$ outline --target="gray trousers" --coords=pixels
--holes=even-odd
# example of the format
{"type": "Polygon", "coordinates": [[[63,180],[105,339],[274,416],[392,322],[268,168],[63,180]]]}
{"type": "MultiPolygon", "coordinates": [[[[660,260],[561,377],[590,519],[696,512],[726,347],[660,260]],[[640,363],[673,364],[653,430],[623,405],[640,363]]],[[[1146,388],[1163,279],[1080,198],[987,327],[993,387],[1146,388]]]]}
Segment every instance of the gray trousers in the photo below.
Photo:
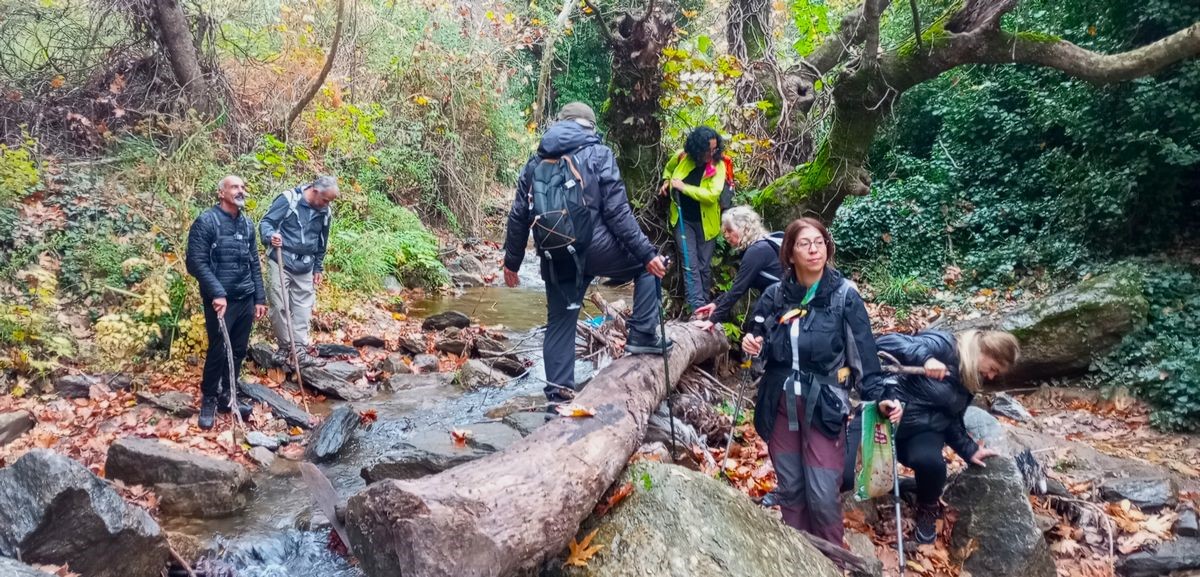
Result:
{"type": "Polygon", "coordinates": [[[674,232],[677,245],[681,247],[680,258],[683,264],[686,299],[692,311],[709,302],[709,293],[713,287],[711,263],[717,239],[705,240],[702,224],[685,221],[681,223],[686,236],[686,248],[680,238],[680,226],[677,222],[674,232]]]}
{"type": "MultiPolygon", "coordinates": [[[[559,284],[546,283],[547,306],[548,311],[547,326],[543,344],[543,356],[548,384],[544,388],[547,398],[552,401],[562,400],[557,393],[563,388],[575,390],[575,358],[576,330],[580,309],[568,309],[569,303],[582,301],[584,294],[575,294],[579,291],[585,292],[594,277],[585,276],[579,290],[573,278],[559,279],[559,284]]],[[[629,276],[622,278],[616,274],[634,275],[634,294],[633,313],[627,324],[631,341],[644,342],[654,342],[657,336],[661,298],[661,285],[658,279],[643,269],[639,272],[617,271],[602,275],[619,280],[629,280],[629,276]]]]}
{"type": "Polygon", "coordinates": [[[309,347],[309,327],[315,302],[315,289],[312,273],[296,274],[283,270],[281,278],[279,265],[274,261],[268,261],[268,296],[270,307],[269,313],[274,333],[280,348],[287,349],[293,341],[297,347],[309,347]],[[284,302],[285,294],[290,308],[293,334],[289,334],[285,315],[284,302]]]}

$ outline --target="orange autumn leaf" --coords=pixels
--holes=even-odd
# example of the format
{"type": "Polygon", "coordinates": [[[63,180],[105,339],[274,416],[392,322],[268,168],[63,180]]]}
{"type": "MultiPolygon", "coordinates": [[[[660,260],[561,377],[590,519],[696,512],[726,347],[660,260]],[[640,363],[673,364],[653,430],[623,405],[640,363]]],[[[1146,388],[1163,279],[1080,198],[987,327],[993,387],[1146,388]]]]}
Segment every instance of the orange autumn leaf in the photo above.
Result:
{"type": "Polygon", "coordinates": [[[573,539],[569,545],[570,554],[564,564],[566,566],[586,567],[588,562],[604,545],[599,545],[591,546],[591,541],[599,530],[594,528],[580,543],[573,539]]]}
{"type": "Polygon", "coordinates": [[[560,415],[568,417],[591,417],[595,415],[595,411],[591,408],[576,404],[560,405],[556,410],[560,415]]]}
{"type": "Polygon", "coordinates": [[[472,432],[469,430],[455,429],[450,432],[455,445],[461,447],[465,446],[468,439],[472,436],[472,432]]]}
{"type": "Polygon", "coordinates": [[[369,409],[359,413],[360,424],[365,425],[369,425],[375,422],[378,418],[377,411],[374,409],[369,409]]]}
{"type": "Polygon", "coordinates": [[[621,502],[633,492],[634,487],[632,482],[627,482],[615,489],[611,489],[608,496],[597,505],[594,511],[595,517],[601,517],[608,513],[613,508],[621,502]]]}

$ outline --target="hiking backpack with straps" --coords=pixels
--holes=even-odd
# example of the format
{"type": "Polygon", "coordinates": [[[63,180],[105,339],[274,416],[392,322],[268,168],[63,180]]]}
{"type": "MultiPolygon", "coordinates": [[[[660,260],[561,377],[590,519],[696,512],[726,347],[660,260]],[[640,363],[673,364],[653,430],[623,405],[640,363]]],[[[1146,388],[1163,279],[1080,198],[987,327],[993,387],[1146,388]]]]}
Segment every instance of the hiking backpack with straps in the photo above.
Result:
{"type": "MultiPolygon", "coordinates": [[[[576,287],[583,281],[586,251],[592,241],[594,222],[583,192],[586,183],[570,153],[558,158],[542,158],[534,167],[528,196],[533,217],[531,227],[538,255],[546,260],[552,283],[557,284],[557,262],[573,262],[576,270],[576,287]]],[[[570,306],[579,306],[575,301],[570,306]]]]}
{"type": "MultiPolygon", "coordinates": [[[[760,240],[770,243],[773,247],[777,255],[782,248],[784,236],[784,232],[772,232],[760,240]]],[[[772,282],[778,282],[782,279],[771,274],[764,270],[763,270],[758,273],[765,278],[772,282]]]]}
{"type": "MultiPolygon", "coordinates": [[[[733,207],[733,198],[735,191],[735,184],[733,164],[731,157],[724,155],[722,160],[726,170],[726,177],[719,198],[719,208],[723,212],[733,207]]],[[[681,161],[687,152],[680,152],[676,158],[676,162],[681,161]]]]}

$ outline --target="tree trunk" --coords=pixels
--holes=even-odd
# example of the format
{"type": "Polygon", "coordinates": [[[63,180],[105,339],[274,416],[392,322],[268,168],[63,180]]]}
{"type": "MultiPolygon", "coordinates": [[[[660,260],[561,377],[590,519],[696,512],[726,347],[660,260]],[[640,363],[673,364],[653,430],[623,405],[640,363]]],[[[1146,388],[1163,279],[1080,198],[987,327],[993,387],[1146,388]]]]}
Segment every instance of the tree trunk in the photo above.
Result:
{"type": "Polygon", "coordinates": [[[345,0],[338,0],[335,30],[330,49],[323,67],[306,92],[289,113],[281,130],[281,135],[285,136],[296,119],[303,111],[315,96],[322,86],[331,70],[336,58],[342,35],[344,20],[344,10],[345,0]]]}
{"type": "MultiPolygon", "coordinates": [[[[371,577],[497,577],[536,569],[544,560],[561,552],[643,439],[649,417],[667,395],[661,356],[635,356],[620,358],[600,372],[576,398],[576,403],[596,410],[592,418],[556,418],[506,450],[420,480],[377,482],[349,500],[346,523],[364,571],[371,577]]],[[[704,332],[685,324],[668,327],[675,344],[669,356],[672,385],[688,367],[722,352],[728,346],[721,332],[704,332]]]]}
{"type": "Polygon", "coordinates": [[[177,83],[183,90],[190,105],[205,115],[211,111],[207,84],[200,66],[196,48],[187,18],[180,3],[176,0],[155,0],[153,16],[158,33],[158,40],[165,50],[177,83]]]}
{"type": "Polygon", "coordinates": [[[539,74],[539,78],[534,106],[534,121],[540,127],[545,128],[548,124],[547,119],[551,117],[551,98],[550,93],[552,72],[554,65],[554,56],[556,44],[569,19],[577,0],[565,0],[562,8],[553,24],[549,28],[543,48],[539,74]]]}
{"type": "Polygon", "coordinates": [[[768,56],[771,44],[770,34],[771,30],[770,20],[771,10],[771,0],[731,0],[726,13],[726,32],[730,53],[744,63],[762,59],[768,56]]]}

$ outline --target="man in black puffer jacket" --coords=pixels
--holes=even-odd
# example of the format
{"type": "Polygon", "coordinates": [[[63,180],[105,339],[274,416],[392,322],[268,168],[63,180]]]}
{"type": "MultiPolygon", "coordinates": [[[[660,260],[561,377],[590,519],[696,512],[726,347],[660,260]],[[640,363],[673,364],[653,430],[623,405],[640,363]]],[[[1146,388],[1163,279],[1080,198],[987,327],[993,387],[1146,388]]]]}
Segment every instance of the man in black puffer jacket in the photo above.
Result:
{"type": "MultiPolygon", "coordinates": [[[[246,351],[253,322],[267,314],[265,293],[255,238],[255,225],[243,211],[246,191],[243,179],[231,174],[223,178],[218,185],[219,203],[199,215],[190,228],[186,256],[186,268],[199,281],[207,332],[208,347],[201,384],[202,395],[199,419],[200,429],[212,429],[216,412],[230,412],[232,403],[225,344],[218,323],[220,317],[225,321],[234,358],[235,373],[239,373],[246,351]]],[[[243,417],[249,417],[250,407],[239,402],[238,408],[243,417]]]]}
{"type": "Polygon", "coordinates": [[[507,286],[514,287],[520,282],[517,273],[524,258],[534,218],[531,199],[535,168],[545,159],[559,159],[569,156],[583,183],[581,195],[593,225],[590,242],[583,256],[582,279],[576,262],[541,260],[541,274],[546,283],[548,319],[543,348],[547,384],[543,391],[552,403],[570,400],[574,395],[575,332],[580,308],[576,306],[594,277],[601,276],[622,282],[635,281],[633,315],[629,322],[629,336],[625,351],[632,354],[661,354],[670,347],[670,341],[656,335],[660,309],[659,279],[665,274],[665,262],[640,228],[632,212],[612,150],[603,144],[595,129],[595,114],[589,106],[576,102],[564,106],[556,121],[543,135],[536,155],[527,162],[518,181],[515,198],[508,219],[504,261],[504,275],[507,286]]]}

